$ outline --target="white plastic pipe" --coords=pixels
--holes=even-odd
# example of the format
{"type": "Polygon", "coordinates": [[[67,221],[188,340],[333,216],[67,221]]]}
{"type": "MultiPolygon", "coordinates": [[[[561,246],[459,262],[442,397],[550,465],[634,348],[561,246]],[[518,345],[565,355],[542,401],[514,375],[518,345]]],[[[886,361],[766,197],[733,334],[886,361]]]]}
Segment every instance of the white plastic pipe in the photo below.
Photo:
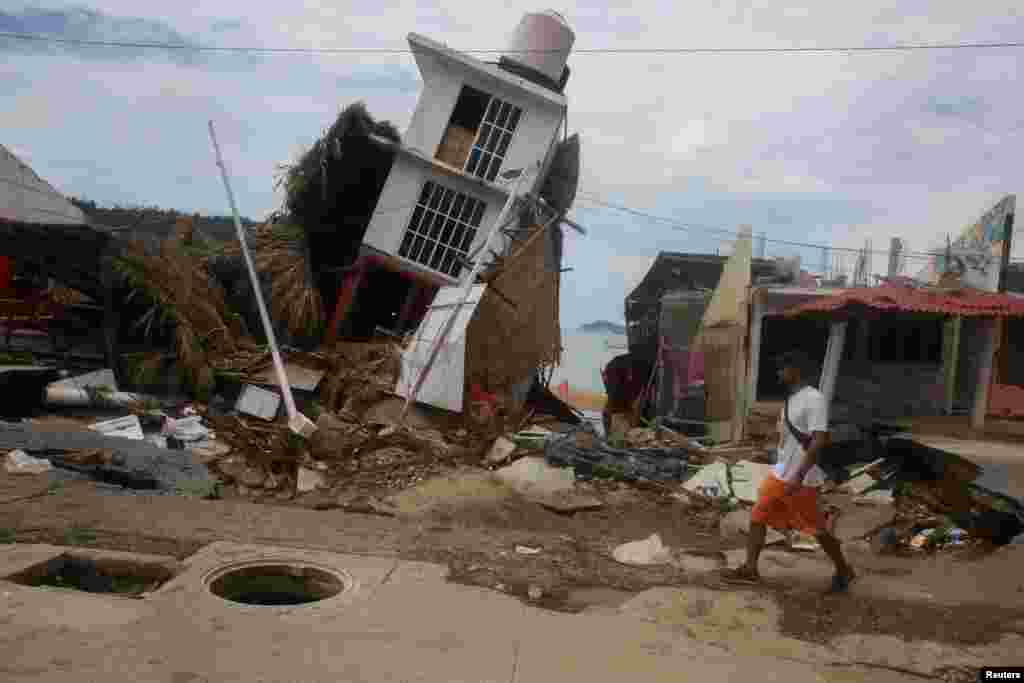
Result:
{"type": "Polygon", "coordinates": [[[92,392],[82,388],[52,385],[46,387],[45,400],[47,404],[71,407],[86,407],[110,405],[121,407],[131,407],[142,402],[146,397],[138,394],[119,392],[108,393],[92,392]]]}
{"type": "Polygon", "coordinates": [[[257,274],[247,243],[227,171],[215,133],[212,119],[209,123],[209,133],[215,151],[216,159],[226,191],[242,253],[250,276],[264,330],[269,344],[278,382],[281,388],[291,430],[296,433],[308,438],[316,429],[315,425],[297,410],[292,392],[278,348],[276,338],[263,297],[257,274]]]}
{"type": "MultiPolygon", "coordinates": [[[[477,276],[483,267],[483,258],[477,258],[463,285],[463,294],[460,300],[452,309],[434,344],[426,363],[419,374],[412,390],[407,397],[402,414],[403,421],[410,406],[416,399],[435,361],[453,326],[457,316],[470,297],[477,276]]],[[[528,173],[534,171],[532,166],[521,171],[512,189],[506,202],[494,223],[480,252],[485,253],[489,249],[516,200],[519,188],[528,173]]]]}

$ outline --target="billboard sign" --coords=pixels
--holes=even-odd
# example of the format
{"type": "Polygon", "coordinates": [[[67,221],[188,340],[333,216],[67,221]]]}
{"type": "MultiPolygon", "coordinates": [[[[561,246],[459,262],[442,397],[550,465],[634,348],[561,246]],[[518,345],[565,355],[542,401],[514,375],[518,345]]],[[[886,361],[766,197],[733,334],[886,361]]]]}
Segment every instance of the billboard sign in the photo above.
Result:
{"type": "Polygon", "coordinates": [[[959,275],[962,286],[988,291],[999,291],[1000,277],[1009,259],[1013,222],[1012,218],[1015,210],[1015,195],[1009,195],[1003,199],[977,221],[965,229],[951,245],[948,250],[944,248],[934,255],[917,279],[933,285],[938,285],[942,275],[948,271],[959,275]]]}

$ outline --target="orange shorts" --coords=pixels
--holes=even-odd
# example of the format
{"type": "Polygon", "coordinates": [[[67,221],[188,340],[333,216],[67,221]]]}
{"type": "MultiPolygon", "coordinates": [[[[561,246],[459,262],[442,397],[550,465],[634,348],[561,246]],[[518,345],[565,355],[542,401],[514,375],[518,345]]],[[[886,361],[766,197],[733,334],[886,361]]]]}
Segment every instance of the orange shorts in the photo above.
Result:
{"type": "Polygon", "coordinates": [[[751,522],[759,524],[763,524],[772,528],[782,530],[794,529],[806,534],[815,535],[824,528],[824,521],[818,502],[817,488],[804,486],[790,496],[784,494],[785,483],[771,473],[760,486],[758,500],[751,513],[751,522]]]}

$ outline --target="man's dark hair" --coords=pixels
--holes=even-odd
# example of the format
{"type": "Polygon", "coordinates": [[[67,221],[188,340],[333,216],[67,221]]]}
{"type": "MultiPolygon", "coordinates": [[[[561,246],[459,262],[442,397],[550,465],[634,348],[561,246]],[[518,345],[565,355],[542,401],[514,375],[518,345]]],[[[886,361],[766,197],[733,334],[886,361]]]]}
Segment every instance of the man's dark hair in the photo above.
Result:
{"type": "Polygon", "coordinates": [[[796,368],[804,379],[808,379],[813,374],[815,367],[814,361],[804,352],[797,350],[791,350],[780,355],[777,359],[776,364],[779,369],[787,368],[796,368]]]}

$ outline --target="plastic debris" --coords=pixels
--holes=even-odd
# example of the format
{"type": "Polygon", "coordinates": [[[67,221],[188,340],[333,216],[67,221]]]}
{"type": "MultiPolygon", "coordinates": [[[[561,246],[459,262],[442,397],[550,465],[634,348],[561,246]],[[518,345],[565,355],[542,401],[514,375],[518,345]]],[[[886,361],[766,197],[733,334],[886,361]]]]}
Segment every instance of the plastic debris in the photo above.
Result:
{"type": "Polygon", "coordinates": [[[170,437],[172,436],[182,442],[193,442],[203,440],[209,438],[209,430],[203,426],[201,416],[191,416],[179,419],[167,418],[161,430],[162,435],[170,437]]]}
{"type": "Polygon", "coordinates": [[[10,474],[21,474],[36,475],[46,473],[52,469],[52,464],[47,460],[33,457],[21,450],[13,450],[8,453],[5,459],[5,471],[10,474]]]}

